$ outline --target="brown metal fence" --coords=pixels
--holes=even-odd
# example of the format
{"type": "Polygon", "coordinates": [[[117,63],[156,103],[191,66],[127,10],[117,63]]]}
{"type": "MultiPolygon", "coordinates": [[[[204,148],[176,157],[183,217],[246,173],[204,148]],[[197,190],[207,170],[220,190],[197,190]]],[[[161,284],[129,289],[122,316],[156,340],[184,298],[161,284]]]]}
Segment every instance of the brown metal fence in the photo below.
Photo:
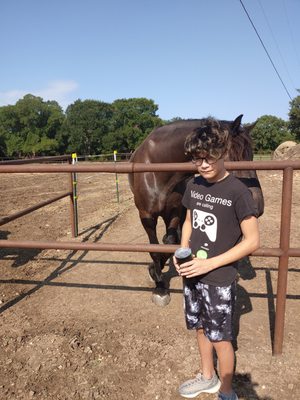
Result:
{"type": "MultiPolygon", "coordinates": [[[[282,353],[286,299],[289,257],[300,257],[300,248],[290,248],[290,241],[291,216],[292,198],[292,191],[294,170],[300,170],[300,161],[241,161],[239,162],[226,162],[226,168],[230,170],[283,170],[283,176],[280,233],[280,242],[278,248],[272,248],[262,247],[254,252],[251,256],[274,257],[278,257],[278,276],[273,355],[278,355],[282,353]]],[[[57,172],[61,173],[94,172],[128,173],[154,171],[185,171],[196,172],[196,167],[190,163],[171,163],[155,164],[131,163],[111,163],[103,164],[96,163],[85,165],[31,165],[27,164],[23,165],[12,165],[8,164],[4,165],[0,163],[0,173],[35,173],[57,172]]],[[[96,243],[79,243],[75,241],[69,241],[65,242],[53,241],[45,242],[0,240],[0,248],[26,248],[49,249],[87,250],[110,251],[151,252],[162,252],[173,253],[178,246],[172,245],[126,244],[96,243]]],[[[12,220],[10,217],[5,217],[0,220],[0,225],[12,220]]],[[[14,219],[26,214],[23,212],[18,212],[14,219]]],[[[75,232],[74,223],[73,217],[72,228],[73,237],[75,232]]],[[[71,190],[63,196],[69,195],[72,199],[71,190]]],[[[27,213],[37,208],[32,207],[30,211],[25,210],[27,213]]],[[[46,201],[44,205],[50,203],[46,201]]],[[[71,201],[71,211],[72,209],[72,200],[71,201]]]]}
{"type": "MultiPolygon", "coordinates": [[[[28,208],[7,216],[0,218],[0,226],[19,218],[39,209],[64,198],[69,196],[70,200],[71,216],[71,222],[72,236],[74,237],[77,231],[75,215],[74,210],[74,201],[75,197],[74,192],[74,174],[71,173],[69,180],[69,191],[37,204],[28,208]]],[[[0,161],[0,172],[2,172],[1,166],[6,166],[30,164],[41,163],[68,162],[70,165],[72,161],[72,155],[64,155],[62,156],[58,156],[40,157],[25,159],[16,160],[0,161]]]]}

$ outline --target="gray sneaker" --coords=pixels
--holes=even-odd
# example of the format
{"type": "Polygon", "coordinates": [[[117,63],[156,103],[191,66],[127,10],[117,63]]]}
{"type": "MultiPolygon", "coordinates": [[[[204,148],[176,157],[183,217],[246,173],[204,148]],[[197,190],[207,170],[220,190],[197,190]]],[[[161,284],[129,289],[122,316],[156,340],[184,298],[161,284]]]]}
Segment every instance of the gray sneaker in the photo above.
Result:
{"type": "Polygon", "coordinates": [[[203,392],[206,393],[216,393],[220,389],[221,383],[218,378],[216,374],[209,380],[205,379],[201,373],[198,373],[195,378],[187,381],[182,384],[179,388],[179,393],[182,397],[189,398],[193,398],[203,392]]]}
{"type": "Polygon", "coordinates": [[[238,397],[235,392],[231,391],[233,392],[229,395],[224,394],[224,393],[219,392],[218,396],[218,400],[239,400],[238,397]]]}

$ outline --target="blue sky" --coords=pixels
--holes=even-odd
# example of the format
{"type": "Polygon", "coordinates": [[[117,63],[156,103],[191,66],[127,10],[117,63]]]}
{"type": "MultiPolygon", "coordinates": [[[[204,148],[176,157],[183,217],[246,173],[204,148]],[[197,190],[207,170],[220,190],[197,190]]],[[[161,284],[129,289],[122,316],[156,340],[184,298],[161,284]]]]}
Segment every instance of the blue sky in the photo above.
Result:
{"type": "MultiPolygon", "coordinates": [[[[63,108],[77,100],[94,99],[110,103],[119,98],[145,97],[151,99],[159,106],[158,115],[165,120],[175,117],[190,118],[202,118],[210,115],[222,119],[233,119],[240,114],[244,114],[243,122],[252,122],[264,114],[274,115],[287,120],[290,99],[272,66],[242,7],[239,0],[25,0],[12,0],[0,2],[1,23],[0,28],[1,39],[0,46],[0,106],[14,103],[28,93],[40,96],[45,100],[57,100],[63,108]]],[[[295,89],[300,89],[300,0],[242,0],[246,7],[291,97],[300,95],[295,89]]]]}

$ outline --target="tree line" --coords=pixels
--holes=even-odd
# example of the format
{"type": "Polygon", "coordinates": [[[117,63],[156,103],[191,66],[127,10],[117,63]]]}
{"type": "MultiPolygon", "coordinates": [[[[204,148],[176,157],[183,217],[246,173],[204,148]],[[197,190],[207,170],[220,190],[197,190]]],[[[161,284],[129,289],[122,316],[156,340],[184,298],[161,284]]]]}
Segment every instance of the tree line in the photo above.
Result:
{"type": "MultiPolygon", "coordinates": [[[[66,111],[55,101],[45,101],[40,97],[28,94],[14,104],[0,107],[0,157],[8,157],[12,158],[59,155],[75,152],[80,155],[102,154],[111,153],[116,150],[120,153],[131,153],[154,128],[181,118],[175,118],[171,120],[163,120],[157,115],[158,107],[153,100],[144,98],[118,99],[111,103],[94,100],[77,100],[67,107],[66,111]]],[[[300,141],[300,95],[290,102],[289,120],[285,121],[274,116],[268,115],[261,116],[257,121],[252,133],[255,152],[271,152],[282,142],[288,140],[300,141]]]]}

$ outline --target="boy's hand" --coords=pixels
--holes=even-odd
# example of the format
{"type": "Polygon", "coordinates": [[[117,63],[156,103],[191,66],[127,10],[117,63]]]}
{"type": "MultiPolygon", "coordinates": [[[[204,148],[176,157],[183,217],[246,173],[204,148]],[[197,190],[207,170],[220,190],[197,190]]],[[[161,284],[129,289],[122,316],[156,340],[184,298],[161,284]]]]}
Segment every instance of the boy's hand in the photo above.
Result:
{"type": "Polygon", "coordinates": [[[183,276],[187,278],[190,278],[205,274],[209,272],[213,269],[210,259],[201,259],[193,256],[193,260],[184,263],[179,266],[175,258],[175,261],[173,256],[173,258],[174,264],[177,271],[180,276],[183,276]]]}

